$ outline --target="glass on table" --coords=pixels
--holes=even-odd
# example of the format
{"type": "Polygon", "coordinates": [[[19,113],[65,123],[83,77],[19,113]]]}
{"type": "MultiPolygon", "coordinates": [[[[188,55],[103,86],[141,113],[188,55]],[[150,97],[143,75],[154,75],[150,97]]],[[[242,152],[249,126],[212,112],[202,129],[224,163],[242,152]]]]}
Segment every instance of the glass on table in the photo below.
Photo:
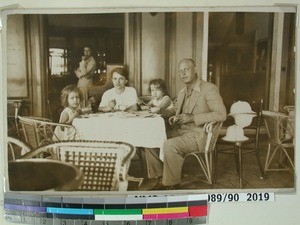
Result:
{"type": "Polygon", "coordinates": [[[92,107],[90,106],[88,107],[83,107],[81,110],[82,114],[88,114],[92,112],[92,107]]]}

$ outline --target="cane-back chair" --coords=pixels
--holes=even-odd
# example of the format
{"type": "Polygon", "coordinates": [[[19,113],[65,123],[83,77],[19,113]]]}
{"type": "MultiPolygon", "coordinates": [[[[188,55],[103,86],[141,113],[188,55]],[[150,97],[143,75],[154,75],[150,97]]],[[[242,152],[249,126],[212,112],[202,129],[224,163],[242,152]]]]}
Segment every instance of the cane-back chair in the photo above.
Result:
{"type": "Polygon", "coordinates": [[[284,165],[283,161],[287,158],[289,163],[294,171],[294,163],[292,158],[294,147],[294,127],[293,120],[290,120],[290,117],[284,114],[279,112],[267,111],[263,111],[263,117],[266,125],[268,136],[268,149],[264,169],[265,172],[270,171],[279,171],[290,170],[290,168],[284,165]],[[276,159],[278,163],[273,164],[271,163],[276,159]]]}
{"type": "Polygon", "coordinates": [[[30,117],[23,117],[19,116],[19,121],[22,126],[22,128],[24,135],[25,142],[27,142],[30,147],[34,149],[45,144],[48,144],[56,141],[69,140],[74,140],[75,138],[76,130],[74,126],[65,124],[54,123],[50,120],[46,118],[30,117]]]}
{"type": "Polygon", "coordinates": [[[122,142],[94,141],[64,141],[42,146],[24,156],[23,158],[31,158],[44,152],[56,152],[56,160],[63,161],[73,164],[75,166],[80,168],[84,175],[84,179],[83,183],[79,188],[79,190],[86,191],[126,191],[128,183],[128,171],[131,160],[135,153],[135,149],[132,145],[122,142]]]}

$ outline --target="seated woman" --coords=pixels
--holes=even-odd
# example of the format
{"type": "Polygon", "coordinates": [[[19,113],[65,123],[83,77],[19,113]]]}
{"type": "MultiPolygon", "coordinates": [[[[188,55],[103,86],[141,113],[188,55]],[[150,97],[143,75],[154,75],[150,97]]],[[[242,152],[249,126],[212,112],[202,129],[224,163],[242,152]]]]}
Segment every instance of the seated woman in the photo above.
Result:
{"type": "Polygon", "coordinates": [[[130,110],[137,110],[137,101],[138,99],[136,90],[132,87],[129,87],[125,86],[128,82],[128,73],[126,69],[124,68],[115,68],[112,72],[112,81],[114,86],[113,88],[106,91],[103,95],[98,110],[104,112],[109,112],[117,110],[123,110],[121,111],[130,110]]]}

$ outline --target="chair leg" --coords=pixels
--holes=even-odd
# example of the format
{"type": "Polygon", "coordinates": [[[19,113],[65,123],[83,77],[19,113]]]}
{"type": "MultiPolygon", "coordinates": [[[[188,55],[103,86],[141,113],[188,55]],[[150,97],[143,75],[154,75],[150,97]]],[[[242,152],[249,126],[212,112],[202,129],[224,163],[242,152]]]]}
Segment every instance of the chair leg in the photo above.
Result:
{"type": "Polygon", "coordinates": [[[268,147],[267,154],[265,162],[264,170],[265,174],[266,174],[269,164],[269,159],[271,148],[271,146],[269,142],[268,147]]]}
{"type": "Polygon", "coordinates": [[[204,153],[204,156],[205,160],[204,165],[206,165],[207,177],[208,183],[210,184],[214,183],[212,181],[212,160],[211,155],[213,154],[208,153],[204,153]]]}
{"type": "Polygon", "coordinates": [[[270,166],[270,165],[278,150],[279,149],[278,146],[277,146],[271,155],[268,162],[268,166],[270,166]]]}
{"type": "Polygon", "coordinates": [[[269,168],[273,159],[278,151],[279,150],[281,149],[285,154],[289,161],[290,161],[291,165],[293,168],[294,170],[294,166],[293,163],[286,150],[284,149],[280,146],[276,146],[276,147],[272,153],[271,152],[271,146],[270,144],[268,151],[266,160],[265,165],[265,174],[268,171],[280,171],[287,170],[289,169],[284,169],[280,168],[276,169],[277,168],[269,168]]]}
{"type": "Polygon", "coordinates": [[[211,167],[208,164],[209,159],[208,158],[206,153],[205,156],[197,155],[200,153],[190,153],[185,156],[184,161],[185,161],[187,157],[194,156],[197,161],[200,168],[201,166],[201,169],[206,179],[206,183],[210,184],[211,186],[212,182],[211,171],[209,171],[211,167]]]}
{"type": "Polygon", "coordinates": [[[294,171],[294,164],[288,153],[285,148],[281,147],[283,152],[286,154],[284,155],[289,161],[294,171]]]}
{"type": "Polygon", "coordinates": [[[257,162],[261,175],[260,179],[264,179],[264,173],[260,158],[259,149],[257,148],[255,149],[255,153],[257,161],[257,162]]]}
{"type": "Polygon", "coordinates": [[[213,158],[213,174],[212,172],[213,176],[213,184],[217,182],[218,170],[218,157],[217,148],[216,146],[214,151],[213,158]]]}

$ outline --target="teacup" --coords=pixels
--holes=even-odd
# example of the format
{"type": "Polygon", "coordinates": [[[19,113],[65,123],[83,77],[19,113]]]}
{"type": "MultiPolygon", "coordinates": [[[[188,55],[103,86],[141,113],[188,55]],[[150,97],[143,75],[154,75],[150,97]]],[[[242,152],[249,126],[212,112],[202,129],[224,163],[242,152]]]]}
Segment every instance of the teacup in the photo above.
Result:
{"type": "Polygon", "coordinates": [[[91,107],[83,107],[81,110],[83,114],[87,114],[87,113],[91,112],[92,108],[91,110],[91,107]]]}

